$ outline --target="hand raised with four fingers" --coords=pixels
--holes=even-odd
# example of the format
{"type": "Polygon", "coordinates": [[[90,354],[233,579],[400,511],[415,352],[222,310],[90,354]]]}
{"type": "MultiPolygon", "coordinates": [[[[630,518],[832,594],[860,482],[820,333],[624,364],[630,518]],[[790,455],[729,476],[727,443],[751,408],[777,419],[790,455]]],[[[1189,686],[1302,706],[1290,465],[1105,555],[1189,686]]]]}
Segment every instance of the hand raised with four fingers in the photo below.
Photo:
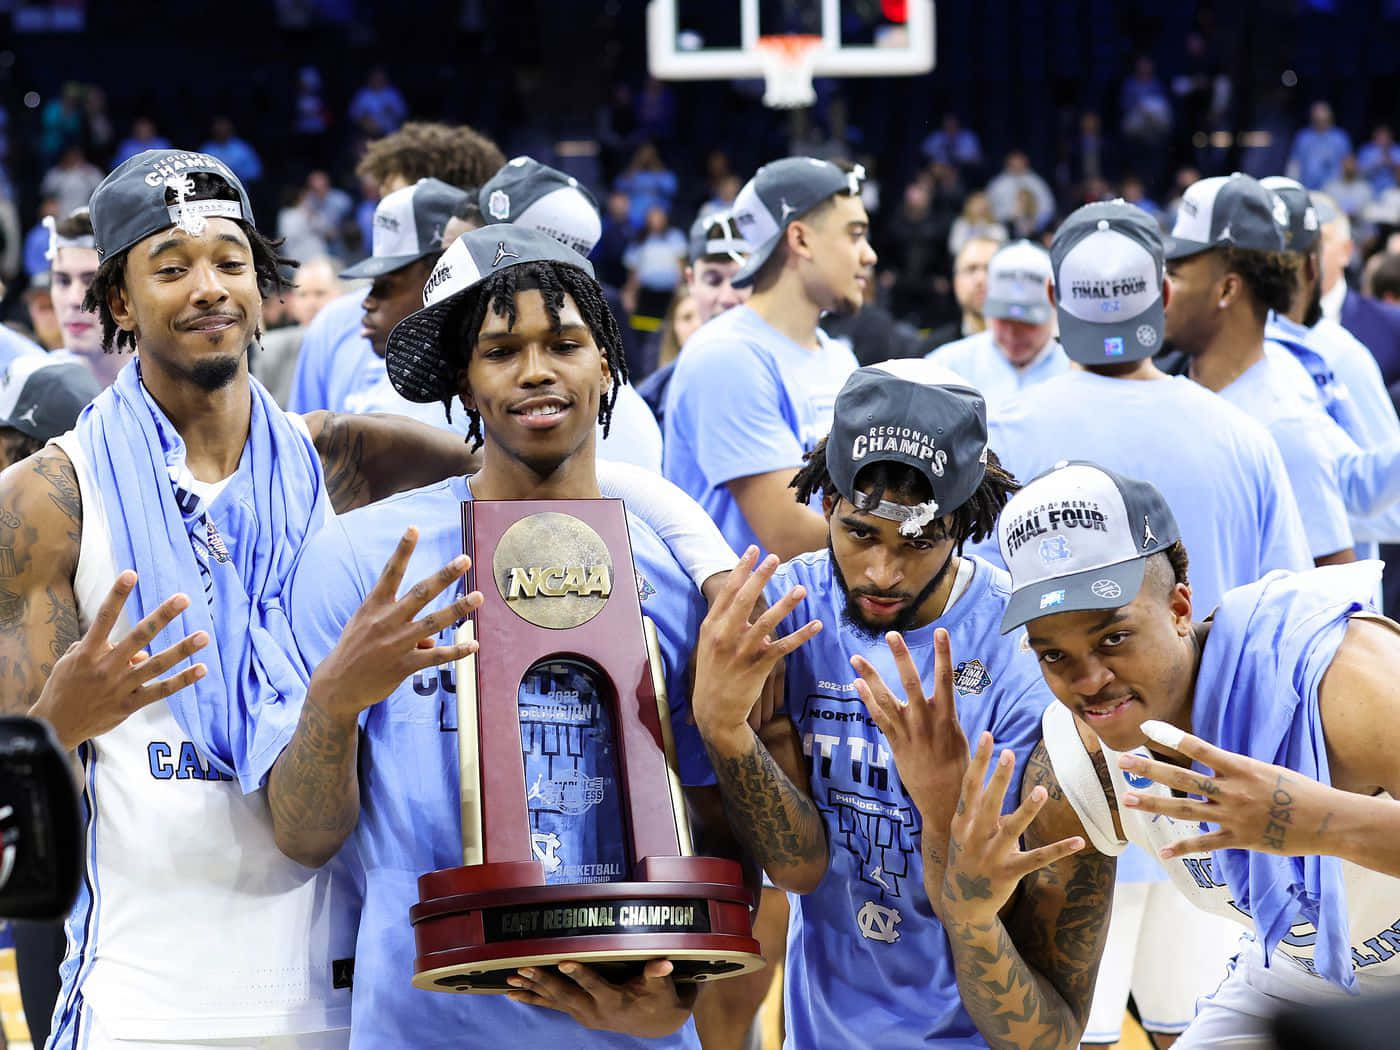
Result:
{"type": "Polygon", "coordinates": [[[696,723],[705,738],[712,740],[743,731],[760,702],[774,666],[821,630],[821,622],[813,620],[780,639],[770,637],[779,623],[795,609],[805,596],[805,588],[796,586],[752,620],[751,614],[778,565],[778,559],[771,554],[755,569],[758,551],[751,545],[725,581],[701,626],[695,653],[696,671],[692,702],[696,723]]]}
{"type": "Polygon", "coordinates": [[[374,587],[347,623],[335,647],[313,673],[311,689],[333,714],[351,718],[391,694],[405,678],[420,670],[455,661],[478,650],[476,641],[436,646],[435,639],[442,630],[457,623],[482,604],[481,592],[466,593],[434,613],[415,619],[427,604],[462,577],[470,565],[470,559],[462,554],[397,597],[398,591],[418,538],[416,527],[408,527],[374,587]]]}
{"type": "Polygon", "coordinates": [[[71,644],[55,665],[29,714],[48,720],[66,750],[114,728],[134,712],[196,682],[208,672],[204,664],[197,663],[163,680],[158,677],[208,644],[209,634],[199,630],[152,656],[145,647],[189,605],[189,599],[181,593],[169,597],[114,644],[108,640],[137,581],[137,574],[129,569],[119,574],[82,638],[71,644]]]}
{"type": "Polygon", "coordinates": [[[1084,848],[1085,839],[1076,836],[1027,851],[1020,849],[1020,838],[1044,805],[1048,792],[1039,784],[1011,814],[1001,813],[1015,768],[1013,751],[1004,750],[997,758],[992,778],[984,783],[994,749],[992,734],[984,732],[963,778],[962,789],[952,823],[940,914],[942,920],[977,925],[993,923],[1023,877],[1084,848]]]}
{"type": "Polygon", "coordinates": [[[1173,797],[1133,792],[1124,793],[1124,806],[1143,812],[1164,815],[1180,821],[1217,825],[1217,830],[1181,840],[1158,851],[1162,860],[1219,849],[1240,849],[1295,856],[1325,852],[1323,836],[1331,809],[1327,795],[1336,790],[1294,771],[1221,749],[1164,722],[1144,721],[1142,730],[1156,743],[1210,769],[1209,775],[1192,768],[1126,754],[1119,757],[1120,768],[1192,797],[1173,797]]]}
{"type": "Polygon", "coordinates": [[[513,1001],[566,1013],[585,1028],[612,1031],[644,1038],[655,1038],[673,1033],[683,1025],[691,1013],[696,995],[695,986],[681,987],[670,977],[674,966],[667,960],[653,960],[646,963],[642,974],[618,985],[607,981],[590,968],[577,962],[566,961],[558,964],[559,973],[536,967],[525,968],[506,980],[515,990],[508,994],[513,1001]]]}

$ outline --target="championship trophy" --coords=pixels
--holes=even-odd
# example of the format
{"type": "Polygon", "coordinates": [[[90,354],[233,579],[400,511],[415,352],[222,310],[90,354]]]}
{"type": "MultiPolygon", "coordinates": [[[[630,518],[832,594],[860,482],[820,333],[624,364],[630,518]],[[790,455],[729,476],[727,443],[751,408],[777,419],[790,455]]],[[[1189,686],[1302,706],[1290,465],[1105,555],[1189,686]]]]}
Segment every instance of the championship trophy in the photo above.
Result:
{"type": "Polygon", "coordinates": [[[623,503],[617,500],[469,501],[462,504],[464,548],[472,560],[468,586],[483,593],[484,603],[458,630],[458,642],[483,638],[483,651],[456,664],[463,865],[419,877],[420,902],[410,910],[416,941],[414,985],[426,990],[483,993],[510,991],[505,979],[524,966],[547,967],[569,959],[597,968],[610,980],[626,980],[651,959],[669,959],[676,980],[696,982],[740,975],[764,965],[750,928],[750,894],[733,860],[695,856],[676,762],[661,654],[654,625],[641,611],[623,503]]]}

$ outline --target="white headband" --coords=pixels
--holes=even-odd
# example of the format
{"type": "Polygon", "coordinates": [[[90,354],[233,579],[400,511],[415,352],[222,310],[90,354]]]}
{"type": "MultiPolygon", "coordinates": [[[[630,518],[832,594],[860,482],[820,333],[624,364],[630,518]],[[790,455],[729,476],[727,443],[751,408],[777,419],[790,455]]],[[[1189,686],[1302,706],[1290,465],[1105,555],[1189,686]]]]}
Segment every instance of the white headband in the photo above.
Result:
{"type": "Polygon", "coordinates": [[[78,248],[95,249],[95,238],[91,235],[86,235],[75,237],[65,237],[58,234],[57,229],[57,220],[52,216],[45,216],[42,220],[42,224],[48,232],[48,246],[45,253],[45,258],[51,263],[56,262],[58,250],[62,248],[78,248]]]}

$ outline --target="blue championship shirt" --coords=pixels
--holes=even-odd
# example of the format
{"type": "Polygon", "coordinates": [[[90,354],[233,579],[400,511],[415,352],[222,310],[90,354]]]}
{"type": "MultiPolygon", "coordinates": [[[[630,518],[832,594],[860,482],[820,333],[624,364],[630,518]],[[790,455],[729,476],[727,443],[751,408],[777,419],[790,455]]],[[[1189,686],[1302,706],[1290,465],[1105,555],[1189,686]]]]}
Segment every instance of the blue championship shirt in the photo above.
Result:
{"type": "MultiPolygon", "coordinates": [[[[421,671],[361,716],[360,821],[340,854],[363,890],[354,968],[352,1048],[412,1047],[418,1050],[507,1045],[524,1050],[699,1046],[691,1023],[668,1039],[646,1040],[583,1029],[565,1014],[511,1002],[503,996],[451,995],[412,988],[414,944],[408,909],[418,901],[417,878],[426,872],[462,864],[455,675],[451,665],[421,671]]],[[[551,882],[615,881],[627,876],[625,850],[607,829],[619,826],[621,808],[613,749],[599,746],[600,720],[573,670],[566,664],[542,669],[522,685],[521,717],[532,848],[551,882]]],[[[462,551],[460,503],[472,497],[465,479],[458,478],[390,498],[334,519],[308,546],[291,587],[290,622],[311,666],[325,658],[375,582],[407,525],[418,525],[421,534],[404,579],[404,588],[438,570],[462,551]]],[[[628,516],[641,611],[655,621],[665,665],[682,780],[691,785],[714,782],[697,731],[689,719],[685,671],[704,611],[703,599],[664,543],[644,523],[628,516]]],[[[450,588],[424,611],[442,608],[454,595],[450,588]]],[[[490,660],[492,638],[482,638],[479,659],[490,660]]]]}
{"type": "MultiPolygon", "coordinates": [[[[933,913],[923,885],[920,814],[903,789],[884,739],[854,689],[850,656],[862,654],[897,691],[899,678],[887,645],[855,630],[842,619],[845,600],[824,552],[805,554],[781,566],[767,588],[770,602],[800,583],[808,595],[778,630],[784,634],[817,617],[824,630],[787,658],[786,702],[808,761],[812,795],[825,820],[830,856],[828,871],[816,890],[792,900],[786,979],[787,1046],[793,1050],[869,1046],[886,1050],[987,1047],[962,1004],[946,933],[933,913]]],[[[1007,573],[973,557],[974,574],[965,592],[932,624],[904,635],[928,691],[933,689],[933,633],[938,626],[950,631],[958,718],[972,746],[984,730],[991,730],[998,750],[1012,748],[1017,764],[1005,811],[1016,808],[1025,761],[1040,738],[1041,713],[1053,700],[1021,630],[1003,637],[999,628],[1011,587],[1007,573]]]]}

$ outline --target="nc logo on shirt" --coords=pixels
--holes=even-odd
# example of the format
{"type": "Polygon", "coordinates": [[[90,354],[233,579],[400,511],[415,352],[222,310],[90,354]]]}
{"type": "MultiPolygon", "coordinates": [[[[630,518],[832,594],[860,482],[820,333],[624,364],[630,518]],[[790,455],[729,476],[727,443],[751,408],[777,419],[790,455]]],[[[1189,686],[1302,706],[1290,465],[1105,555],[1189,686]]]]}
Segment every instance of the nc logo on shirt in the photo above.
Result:
{"type": "Polygon", "coordinates": [[[878,904],[873,901],[866,901],[858,912],[857,922],[863,938],[893,944],[900,938],[900,933],[896,928],[902,921],[902,917],[896,909],[878,904]]]}
{"type": "Polygon", "coordinates": [[[954,687],[960,693],[978,695],[982,694],[992,681],[990,674],[979,660],[961,662],[955,667],[954,678],[954,687]]]}
{"type": "Polygon", "coordinates": [[[1061,561],[1069,560],[1072,556],[1072,550],[1063,534],[1042,538],[1037,549],[1042,562],[1048,565],[1061,561]]]}

